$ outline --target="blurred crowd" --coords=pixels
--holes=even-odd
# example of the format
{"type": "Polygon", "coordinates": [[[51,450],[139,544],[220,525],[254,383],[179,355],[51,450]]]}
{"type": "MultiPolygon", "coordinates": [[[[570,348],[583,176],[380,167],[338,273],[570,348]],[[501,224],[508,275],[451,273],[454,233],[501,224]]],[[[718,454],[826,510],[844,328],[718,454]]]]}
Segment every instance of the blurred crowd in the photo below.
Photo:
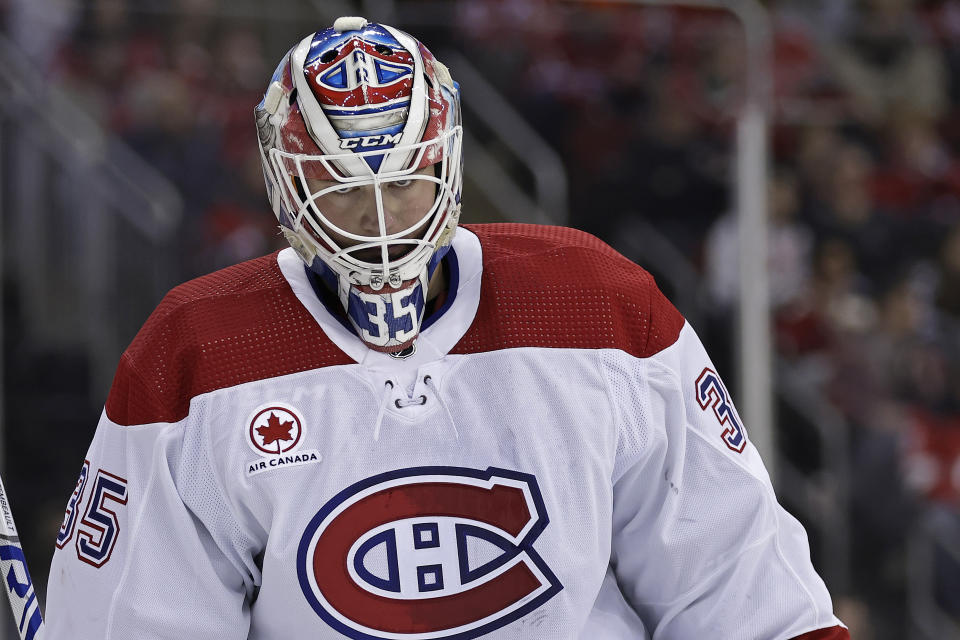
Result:
{"type": "Polygon", "coordinates": [[[275,245],[275,226],[266,204],[252,115],[275,64],[264,52],[263,38],[255,19],[226,19],[217,12],[217,1],[187,0],[174,4],[117,0],[53,0],[47,3],[12,0],[7,16],[8,30],[16,41],[69,97],[108,130],[113,131],[177,187],[186,209],[181,233],[182,273],[186,278],[269,251],[275,245]]]}
{"type": "MultiPolygon", "coordinates": [[[[860,640],[908,637],[904,593],[908,537],[921,518],[933,511],[946,534],[960,540],[960,0],[769,0],[773,25],[772,165],[768,188],[771,300],[778,360],[827,397],[849,426],[853,580],[847,589],[867,604],[872,623],[862,622],[860,640]]],[[[738,296],[737,225],[732,188],[734,127],[744,99],[747,53],[740,24],[723,12],[664,8],[626,9],[617,3],[593,2],[588,8],[542,0],[464,0],[434,4],[454,18],[446,27],[406,25],[403,1],[396,2],[394,20],[436,48],[455,46],[466,53],[568,163],[571,224],[611,240],[638,218],[649,221],[701,272],[707,293],[702,332],[722,371],[733,372],[729,332],[738,296]]],[[[190,276],[279,247],[263,189],[251,113],[281,52],[268,51],[256,20],[218,20],[215,0],[181,0],[173,11],[143,11],[125,0],[88,0],[78,8],[59,0],[63,18],[27,35],[16,26],[31,19],[31,3],[8,0],[6,26],[51,77],[103,125],[116,133],[178,186],[185,201],[183,273],[190,276]]],[[[960,619],[960,566],[948,557],[937,564],[938,605],[960,619]]]]}

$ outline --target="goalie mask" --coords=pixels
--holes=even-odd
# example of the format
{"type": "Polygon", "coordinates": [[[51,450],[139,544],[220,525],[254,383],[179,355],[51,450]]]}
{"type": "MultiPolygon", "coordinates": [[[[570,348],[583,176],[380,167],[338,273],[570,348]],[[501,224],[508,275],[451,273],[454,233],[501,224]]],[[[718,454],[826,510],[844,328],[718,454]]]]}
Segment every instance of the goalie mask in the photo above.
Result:
{"type": "Polygon", "coordinates": [[[307,265],[336,293],[356,334],[373,350],[400,354],[414,343],[423,320],[428,284],[452,240],[459,217],[462,179],[459,92],[447,69],[414,37],[392,27],[356,18],[339,18],[332,28],[307,36],[284,56],[255,112],[261,156],[269,199],[287,240],[307,265]]]}

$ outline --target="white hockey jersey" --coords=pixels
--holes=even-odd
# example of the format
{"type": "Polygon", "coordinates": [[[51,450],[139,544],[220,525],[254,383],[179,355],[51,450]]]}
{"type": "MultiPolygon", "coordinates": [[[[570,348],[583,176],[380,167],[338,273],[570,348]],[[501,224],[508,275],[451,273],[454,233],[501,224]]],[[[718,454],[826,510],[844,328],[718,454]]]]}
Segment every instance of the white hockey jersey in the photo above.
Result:
{"type": "Polygon", "coordinates": [[[315,292],[300,259],[289,249],[188,282],[169,293],[124,354],[58,537],[48,585],[46,640],[440,639],[739,640],[842,640],[850,636],[833,614],[829,594],[811,565],[805,531],[777,503],[770,481],[725,388],[696,335],[645,272],[594,238],[569,229],[509,224],[461,227],[445,261],[450,285],[446,301],[426,321],[414,355],[402,360],[367,349],[315,292]]]}

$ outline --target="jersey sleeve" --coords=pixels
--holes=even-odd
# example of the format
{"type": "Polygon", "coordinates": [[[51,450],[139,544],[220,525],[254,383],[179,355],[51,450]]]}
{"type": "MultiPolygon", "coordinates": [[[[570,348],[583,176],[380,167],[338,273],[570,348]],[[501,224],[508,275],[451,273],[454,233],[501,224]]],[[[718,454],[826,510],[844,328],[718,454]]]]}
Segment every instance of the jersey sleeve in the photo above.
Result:
{"type": "MultiPolygon", "coordinates": [[[[253,542],[238,527],[211,464],[201,417],[193,413],[178,421],[128,425],[113,421],[106,410],[101,418],[59,532],[48,583],[45,639],[151,640],[189,638],[246,639],[249,631],[249,602],[259,578],[253,542]]],[[[108,406],[121,406],[126,402],[141,402],[149,390],[122,361],[108,406]],[[117,394],[129,394],[130,398],[117,398],[117,394]]]]}
{"type": "Polygon", "coordinates": [[[674,343],[651,357],[637,358],[615,350],[605,355],[613,402],[619,412],[619,438],[614,478],[613,544],[610,562],[625,598],[639,615],[652,636],[666,640],[707,637],[753,640],[848,640],[847,631],[833,614],[829,592],[811,564],[805,529],[778,504],[765,468],[742,423],[727,390],[692,328],[685,323],[674,343]]]}

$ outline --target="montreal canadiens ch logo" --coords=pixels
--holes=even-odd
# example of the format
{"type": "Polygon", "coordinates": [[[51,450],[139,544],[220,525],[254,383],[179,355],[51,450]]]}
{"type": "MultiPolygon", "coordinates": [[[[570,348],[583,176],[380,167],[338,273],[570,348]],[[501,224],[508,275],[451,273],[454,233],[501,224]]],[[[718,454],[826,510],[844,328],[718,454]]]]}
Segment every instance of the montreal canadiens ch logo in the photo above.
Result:
{"type": "Polygon", "coordinates": [[[385,473],[352,485],[327,502],[308,524],[299,544],[297,563],[301,589],[318,616],[347,637],[364,640],[467,639],[478,637],[513,622],[544,604],[564,587],[532,546],[549,521],[535,476],[492,467],[485,471],[454,467],[420,467],[385,473]]]}
{"type": "Polygon", "coordinates": [[[296,411],[290,406],[280,403],[274,403],[257,409],[249,422],[249,442],[254,450],[261,455],[277,455],[289,452],[299,445],[302,433],[302,421],[296,411]]]}

